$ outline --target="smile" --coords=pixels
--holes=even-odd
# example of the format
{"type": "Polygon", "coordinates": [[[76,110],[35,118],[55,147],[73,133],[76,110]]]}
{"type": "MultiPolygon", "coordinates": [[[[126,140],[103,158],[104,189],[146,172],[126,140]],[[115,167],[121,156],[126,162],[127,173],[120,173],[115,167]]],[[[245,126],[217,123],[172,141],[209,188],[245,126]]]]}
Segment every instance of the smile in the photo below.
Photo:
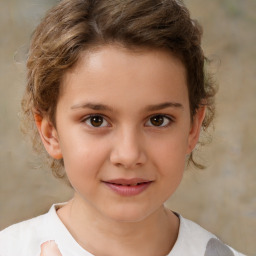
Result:
{"type": "Polygon", "coordinates": [[[106,181],[104,181],[105,185],[109,188],[114,192],[122,196],[135,196],[140,194],[148,188],[152,183],[153,182],[148,180],[135,178],[136,179],[118,179],[106,181]]]}

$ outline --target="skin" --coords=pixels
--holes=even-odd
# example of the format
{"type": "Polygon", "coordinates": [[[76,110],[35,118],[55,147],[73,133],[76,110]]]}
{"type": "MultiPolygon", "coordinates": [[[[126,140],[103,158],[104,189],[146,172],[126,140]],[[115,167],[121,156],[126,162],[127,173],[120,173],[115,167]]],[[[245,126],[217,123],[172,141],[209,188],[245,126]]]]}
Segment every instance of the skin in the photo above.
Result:
{"type": "Polygon", "coordinates": [[[62,256],[62,255],[59,250],[57,244],[53,241],[49,241],[44,243],[41,245],[41,251],[40,256],[62,256]]]}
{"type": "Polygon", "coordinates": [[[204,117],[205,109],[200,107],[192,121],[190,115],[188,93],[186,82],[186,71],[181,61],[166,51],[146,49],[129,50],[117,45],[108,45],[93,50],[82,55],[76,66],[64,75],[56,111],[56,127],[53,126],[47,117],[36,116],[37,125],[44,145],[49,154],[56,159],[63,158],[67,175],[74,189],[74,197],[67,205],[58,210],[59,217],[79,244],[94,255],[120,255],[120,250],[124,255],[167,255],[172,248],[177,238],[179,226],[179,218],[164,207],[164,203],[176,190],[182,179],[186,161],[186,157],[194,148],[198,140],[201,125],[204,117]],[[133,196],[122,196],[110,189],[105,182],[111,180],[120,178],[128,179],[135,178],[142,178],[151,182],[149,186],[140,194],[133,196]],[[90,115],[96,115],[102,117],[101,127],[94,127],[90,115]],[[154,123],[152,117],[156,117],[158,125],[154,123]],[[159,126],[159,114],[163,122],[159,126]]]}

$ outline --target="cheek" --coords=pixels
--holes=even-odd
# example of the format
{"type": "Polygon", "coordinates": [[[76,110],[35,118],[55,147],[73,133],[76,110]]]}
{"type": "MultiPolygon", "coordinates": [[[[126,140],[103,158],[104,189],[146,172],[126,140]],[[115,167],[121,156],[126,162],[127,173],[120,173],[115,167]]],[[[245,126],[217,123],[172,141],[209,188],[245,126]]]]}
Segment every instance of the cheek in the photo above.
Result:
{"type": "Polygon", "coordinates": [[[154,161],[153,163],[157,170],[158,181],[159,180],[161,184],[162,192],[165,196],[165,199],[167,199],[172,195],[179,185],[182,179],[185,167],[186,159],[187,139],[184,139],[184,133],[183,136],[179,136],[176,134],[178,136],[172,136],[163,141],[156,146],[152,147],[153,151],[151,151],[151,157],[154,161]]]}
{"type": "Polygon", "coordinates": [[[159,166],[158,167],[160,177],[161,175],[162,181],[162,187],[165,188],[165,193],[167,193],[168,197],[176,190],[182,180],[186,162],[186,143],[183,144],[183,146],[179,144],[169,143],[159,151],[159,154],[160,158],[158,162],[159,166]]]}
{"type": "Polygon", "coordinates": [[[92,183],[92,178],[97,178],[100,172],[102,166],[108,158],[108,150],[109,152],[108,146],[103,143],[98,143],[94,138],[88,138],[82,141],[80,136],[80,140],[75,139],[71,138],[61,145],[63,156],[65,169],[68,177],[70,181],[73,186],[78,185],[84,186],[84,183],[88,183],[89,186],[91,181],[92,183]]]}
{"type": "Polygon", "coordinates": [[[176,136],[171,136],[167,137],[162,141],[161,142],[154,145],[155,146],[151,145],[151,155],[155,157],[153,158],[160,163],[167,166],[173,166],[173,167],[177,165],[183,166],[185,161],[187,149],[188,147],[188,136],[183,134],[178,135],[178,133],[174,135],[176,136]]]}

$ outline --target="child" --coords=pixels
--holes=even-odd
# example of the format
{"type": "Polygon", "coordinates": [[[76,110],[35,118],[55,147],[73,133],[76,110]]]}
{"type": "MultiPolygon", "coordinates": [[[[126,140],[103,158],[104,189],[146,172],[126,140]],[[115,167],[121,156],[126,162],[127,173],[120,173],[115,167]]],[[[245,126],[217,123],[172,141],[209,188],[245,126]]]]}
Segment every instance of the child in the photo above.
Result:
{"type": "Polygon", "coordinates": [[[53,159],[51,165],[54,175],[67,180],[74,189],[74,196],[69,202],[53,205],[48,213],[30,220],[11,226],[0,233],[0,256],[61,255],[65,256],[100,255],[171,256],[175,255],[206,256],[235,256],[242,255],[220,241],[213,235],[196,224],[165,208],[164,203],[176,190],[181,181],[186,163],[190,162],[200,167],[193,159],[193,150],[197,143],[201,129],[206,129],[212,121],[214,110],[214,87],[204,72],[204,63],[206,59],[200,46],[201,30],[197,22],[190,19],[189,13],[181,1],[169,0],[64,0],[49,12],[34,33],[27,64],[28,72],[28,83],[22,104],[28,126],[37,150],[43,145],[49,155],[53,159]]]}

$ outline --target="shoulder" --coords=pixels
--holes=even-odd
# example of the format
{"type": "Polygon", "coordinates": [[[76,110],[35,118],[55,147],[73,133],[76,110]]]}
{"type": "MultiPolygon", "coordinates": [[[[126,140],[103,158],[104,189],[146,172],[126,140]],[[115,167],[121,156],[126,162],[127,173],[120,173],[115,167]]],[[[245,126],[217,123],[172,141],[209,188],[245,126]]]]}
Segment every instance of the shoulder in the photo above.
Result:
{"type": "Polygon", "coordinates": [[[49,224],[51,221],[51,209],[49,212],[43,215],[12,225],[5,229],[0,232],[0,256],[5,255],[3,256],[24,255],[29,255],[26,253],[31,252],[31,255],[35,256],[39,254],[40,249],[40,245],[44,239],[47,235],[47,231],[49,224]]]}
{"type": "Polygon", "coordinates": [[[16,237],[18,238],[23,235],[27,233],[32,233],[30,234],[36,233],[39,229],[43,228],[42,227],[41,223],[44,222],[45,216],[46,215],[41,215],[39,216],[25,221],[19,222],[21,223],[14,224],[8,227],[0,232],[0,237],[1,241],[6,237],[16,237]]]}
{"type": "Polygon", "coordinates": [[[179,216],[180,220],[180,226],[178,238],[174,247],[169,256],[181,255],[200,256],[243,256],[243,254],[239,253],[230,247],[225,244],[214,235],[203,228],[199,225],[189,220],[179,216]]]}
{"type": "Polygon", "coordinates": [[[33,245],[39,244],[37,242],[38,238],[39,240],[38,234],[41,234],[42,232],[44,220],[44,216],[43,215],[32,219],[15,224],[7,228],[0,232],[0,255],[7,255],[5,256],[14,255],[24,255],[24,252],[27,251],[28,246],[30,246],[30,250],[34,252],[36,248],[33,248],[33,245]]]}

